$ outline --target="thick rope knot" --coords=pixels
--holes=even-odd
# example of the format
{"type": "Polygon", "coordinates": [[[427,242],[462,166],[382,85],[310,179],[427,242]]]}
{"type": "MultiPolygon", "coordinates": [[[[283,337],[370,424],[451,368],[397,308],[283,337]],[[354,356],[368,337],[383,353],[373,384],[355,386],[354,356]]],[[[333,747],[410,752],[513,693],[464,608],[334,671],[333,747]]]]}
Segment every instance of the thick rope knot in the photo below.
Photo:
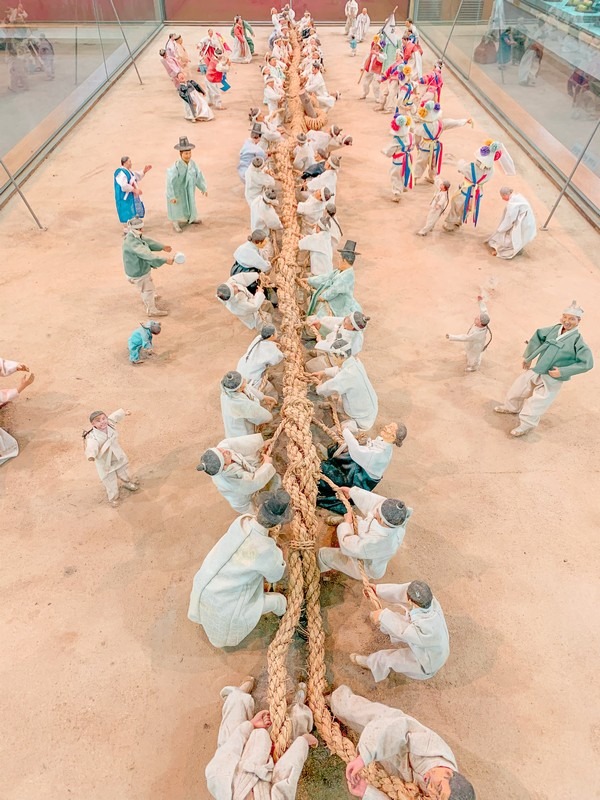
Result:
{"type": "Polygon", "coordinates": [[[291,540],[289,544],[290,549],[295,550],[314,550],[314,542],[308,541],[295,540],[291,540]]]}

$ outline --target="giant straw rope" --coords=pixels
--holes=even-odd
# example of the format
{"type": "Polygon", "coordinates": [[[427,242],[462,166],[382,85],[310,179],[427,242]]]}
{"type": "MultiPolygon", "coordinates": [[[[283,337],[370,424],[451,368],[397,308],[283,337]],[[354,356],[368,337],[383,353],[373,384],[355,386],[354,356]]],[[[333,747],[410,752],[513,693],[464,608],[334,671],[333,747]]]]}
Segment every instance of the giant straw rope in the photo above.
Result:
{"type": "MultiPolygon", "coordinates": [[[[318,520],[316,513],[317,483],[321,477],[320,462],[310,430],[313,422],[338,442],[341,437],[315,418],[313,405],[307,396],[309,378],[305,371],[305,350],[300,336],[305,314],[298,299],[300,274],[297,259],[300,234],[294,176],[291,161],[295,135],[309,128],[316,129],[324,125],[326,118],[322,112],[315,120],[305,116],[299,97],[300,89],[299,65],[301,54],[297,31],[291,29],[292,58],[287,72],[286,89],[291,135],[278,144],[273,154],[275,174],[282,187],[279,211],[284,230],[281,250],[274,262],[272,281],[277,288],[281,317],[280,344],[284,353],[283,398],[280,423],[275,437],[284,436],[287,464],[282,484],[290,495],[294,512],[289,543],[287,609],[268,651],[268,691],[275,759],[280,757],[291,744],[291,724],[287,715],[287,654],[304,604],[307,621],[307,702],[313,713],[317,729],[329,750],[348,763],[357,756],[355,745],[344,736],[326,704],[325,639],[320,607],[320,575],[315,548],[318,520]]],[[[394,800],[410,800],[421,796],[418,788],[386,773],[379,764],[371,763],[365,771],[366,780],[394,800]]],[[[381,607],[359,562],[366,595],[377,609],[381,607]]],[[[350,506],[342,495],[337,494],[349,510],[350,506]]]]}

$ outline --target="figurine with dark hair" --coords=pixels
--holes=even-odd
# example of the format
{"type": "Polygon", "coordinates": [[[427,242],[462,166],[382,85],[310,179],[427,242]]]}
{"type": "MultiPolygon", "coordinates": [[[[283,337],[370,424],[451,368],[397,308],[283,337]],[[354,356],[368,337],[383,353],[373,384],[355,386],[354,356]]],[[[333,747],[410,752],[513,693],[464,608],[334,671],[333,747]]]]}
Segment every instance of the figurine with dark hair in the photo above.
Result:
{"type": "Polygon", "coordinates": [[[371,622],[384,634],[388,636],[394,648],[379,650],[367,656],[350,653],[350,661],[356,665],[370,670],[376,683],[384,680],[392,671],[416,680],[426,680],[434,676],[446,662],[450,653],[448,629],[441,606],[426,583],[418,579],[409,583],[371,585],[371,589],[379,599],[391,604],[393,608],[381,608],[370,613],[371,622]]]}

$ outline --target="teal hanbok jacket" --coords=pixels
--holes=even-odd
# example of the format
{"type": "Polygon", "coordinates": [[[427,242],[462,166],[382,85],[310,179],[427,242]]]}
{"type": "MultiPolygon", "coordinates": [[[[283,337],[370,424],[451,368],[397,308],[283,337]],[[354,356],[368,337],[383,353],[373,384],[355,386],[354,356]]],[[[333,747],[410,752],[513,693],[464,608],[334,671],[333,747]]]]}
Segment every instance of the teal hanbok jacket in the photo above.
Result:
{"type": "Polygon", "coordinates": [[[525,361],[530,362],[537,358],[536,364],[530,368],[539,375],[547,374],[554,367],[559,367],[561,375],[555,380],[568,381],[572,376],[586,372],[592,369],[594,365],[593,355],[577,328],[558,339],[562,327],[560,323],[553,326],[538,329],[530,339],[523,355],[525,361]]]}

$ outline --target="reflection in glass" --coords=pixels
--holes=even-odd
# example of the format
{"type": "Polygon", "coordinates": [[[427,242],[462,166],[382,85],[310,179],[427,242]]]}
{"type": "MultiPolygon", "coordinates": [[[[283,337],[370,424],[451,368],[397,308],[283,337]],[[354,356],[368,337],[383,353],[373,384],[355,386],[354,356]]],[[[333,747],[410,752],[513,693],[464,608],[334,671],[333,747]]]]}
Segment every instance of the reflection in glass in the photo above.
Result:
{"type": "MultiPolygon", "coordinates": [[[[441,52],[448,42],[446,60],[468,80],[469,84],[555,167],[555,172],[567,175],[586,145],[600,114],[600,0],[496,0],[492,3],[478,0],[453,0],[444,4],[431,0],[417,0],[415,14],[417,24],[425,37],[441,52]],[[457,23],[448,43],[452,24],[458,11],[457,23]]],[[[600,136],[592,139],[573,180],[595,206],[600,192],[600,136]]]]}
{"type": "MultiPolygon", "coordinates": [[[[102,0],[75,3],[67,0],[50,4],[36,0],[8,7],[0,23],[0,154],[13,174],[17,174],[23,166],[128,60],[129,54],[110,4],[102,0]]],[[[122,21],[128,43],[134,53],[156,30],[161,22],[156,16],[153,0],[115,0],[115,6],[122,21]]],[[[3,173],[0,177],[0,193],[6,178],[3,173]]]]}

